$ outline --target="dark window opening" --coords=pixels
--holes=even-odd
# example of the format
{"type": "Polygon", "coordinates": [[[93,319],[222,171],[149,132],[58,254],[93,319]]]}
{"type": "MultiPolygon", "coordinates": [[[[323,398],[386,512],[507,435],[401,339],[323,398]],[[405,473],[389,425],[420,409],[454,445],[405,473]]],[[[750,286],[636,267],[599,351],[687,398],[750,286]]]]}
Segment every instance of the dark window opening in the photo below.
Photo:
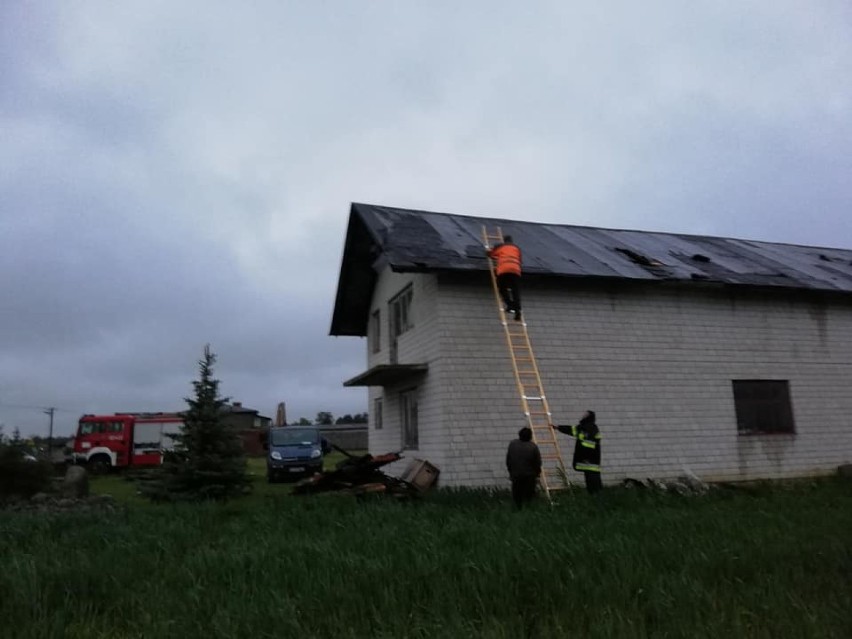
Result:
{"type": "Polygon", "coordinates": [[[732,380],[737,421],[738,433],[742,435],[770,433],[795,433],[788,381],[784,380],[732,380]]]}
{"type": "Polygon", "coordinates": [[[398,337],[413,328],[413,321],[411,315],[411,307],[413,296],[413,291],[410,284],[408,287],[389,301],[388,310],[389,334],[389,357],[391,365],[398,363],[398,337]]]}
{"type": "Polygon", "coordinates": [[[405,290],[390,300],[389,304],[391,337],[395,338],[413,328],[413,321],[411,315],[411,306],[413,295],[412,286],[408,286],[405,290]]]}
{"type": "Polygon", "coordinates": [[[410,450],[418,450],[419,445],[418,405],[417,390],[410,390],[400,393],[400,406],[403,441],[403,448],[410,450]]]}
{"type": "Polygon", "coordinates": [[[374,401],[374,407],[373,416],[374,428],[378,430],[383,428],[383,398],[375,398],[374,401]]]}
{"type": "Polygon", "coordinates": [[[380,311],[378,309],[372,313],[369,328],[369,340],[371,344],[371,350],[373,354],[380,352],[381,348],[381,330],[380,311]]]}

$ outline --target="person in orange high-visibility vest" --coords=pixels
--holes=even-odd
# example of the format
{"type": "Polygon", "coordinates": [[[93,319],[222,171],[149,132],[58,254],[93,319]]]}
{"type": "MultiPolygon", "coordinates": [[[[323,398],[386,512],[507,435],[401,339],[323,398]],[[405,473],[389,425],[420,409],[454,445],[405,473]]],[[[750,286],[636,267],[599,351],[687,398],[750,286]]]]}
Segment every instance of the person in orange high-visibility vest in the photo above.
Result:
{"type": "Polygon", "coordinates": [[[520,286],[522,259],[520,248],[514,244],[511,235],[505,235],[503,243],[496,245],[488,251],[489,257],[496,261],[496,273],[498,288],[505,305],[506,312],[514,312],[514,320],[521,320],[521,299],[520,286]]]}

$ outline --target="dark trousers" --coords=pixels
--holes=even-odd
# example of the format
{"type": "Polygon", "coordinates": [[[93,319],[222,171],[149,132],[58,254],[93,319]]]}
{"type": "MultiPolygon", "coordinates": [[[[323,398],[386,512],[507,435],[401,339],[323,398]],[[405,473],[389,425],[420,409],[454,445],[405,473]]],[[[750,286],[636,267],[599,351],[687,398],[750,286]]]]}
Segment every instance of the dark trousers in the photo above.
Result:
{"type": "Polygon", "coordinates": [[[507,308],[511,311],[521,311],[520,276],[512,273],[497,275],[497,282],[499,291],[507,308]]]}
{"type": "Polygon", "coordinates": [[[603,489],[601,474],[597,472],[584,471],[585,481],[587,490],[591,495],[603,489]]]}
{"type": "Polygon", "coordinates": [[[518,477],[512,479],[512,495],[515,505],[518,509],[522,508],[525,503],[529,503],[534,499],[536,491],[537,477],[518,477]]]}

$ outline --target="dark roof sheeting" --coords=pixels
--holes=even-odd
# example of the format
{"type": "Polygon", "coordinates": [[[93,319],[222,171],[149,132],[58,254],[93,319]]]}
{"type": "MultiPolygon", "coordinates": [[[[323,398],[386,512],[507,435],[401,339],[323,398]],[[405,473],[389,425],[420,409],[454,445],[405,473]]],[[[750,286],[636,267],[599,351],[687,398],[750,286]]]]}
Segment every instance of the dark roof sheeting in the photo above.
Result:
{"type": "Polygon", "coordinates": [[[376,266],[387,264],[396,272],[461,271],[485,270],[487,266],[482,247],[481,230],[484,224],[491,230],[500,226],[504,235],[510,234],[523,251],[524,273],[566,277],[719,282],[728,285],[767,286],[852,293],[852,250],[823,248],[735,239],[538,223],[448,214],[353,203],[351,212],[331,333],[335,335],[364,335],[376,266]],[[357,290],[349,287],[357,282],[357,290]],[[368,237],[370,246],[363,246],[368,237]]]}

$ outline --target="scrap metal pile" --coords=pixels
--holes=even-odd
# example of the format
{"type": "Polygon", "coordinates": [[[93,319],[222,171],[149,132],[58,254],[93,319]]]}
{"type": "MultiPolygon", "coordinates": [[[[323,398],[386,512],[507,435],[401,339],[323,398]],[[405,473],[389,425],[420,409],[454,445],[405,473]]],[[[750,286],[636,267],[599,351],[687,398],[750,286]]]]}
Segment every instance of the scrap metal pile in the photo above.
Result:
{"type": "MultiPolygon", "coordinates": [[[[334,492],[359,496],[374,493],[383,493],[399,498],[416,497],[431,486],[437,478],[437,469],[433,472],[434,477],[425,482],[412,480],[411,476],[414,463],[404,475],[407,479],[392,477],[382,472],[380,468],[403,458],[399,453],[389,453],[375,456],[368,454],[355,457],[339,447],[331,445],[337,450],[343,453],[347,458],[338,463],[335,470],[319,473],[298,482],[293,489],[293,494],[304,495],[328,492],[334,492]]],[[[422,473],[419,466],[415,471],[422,473]]]]}

